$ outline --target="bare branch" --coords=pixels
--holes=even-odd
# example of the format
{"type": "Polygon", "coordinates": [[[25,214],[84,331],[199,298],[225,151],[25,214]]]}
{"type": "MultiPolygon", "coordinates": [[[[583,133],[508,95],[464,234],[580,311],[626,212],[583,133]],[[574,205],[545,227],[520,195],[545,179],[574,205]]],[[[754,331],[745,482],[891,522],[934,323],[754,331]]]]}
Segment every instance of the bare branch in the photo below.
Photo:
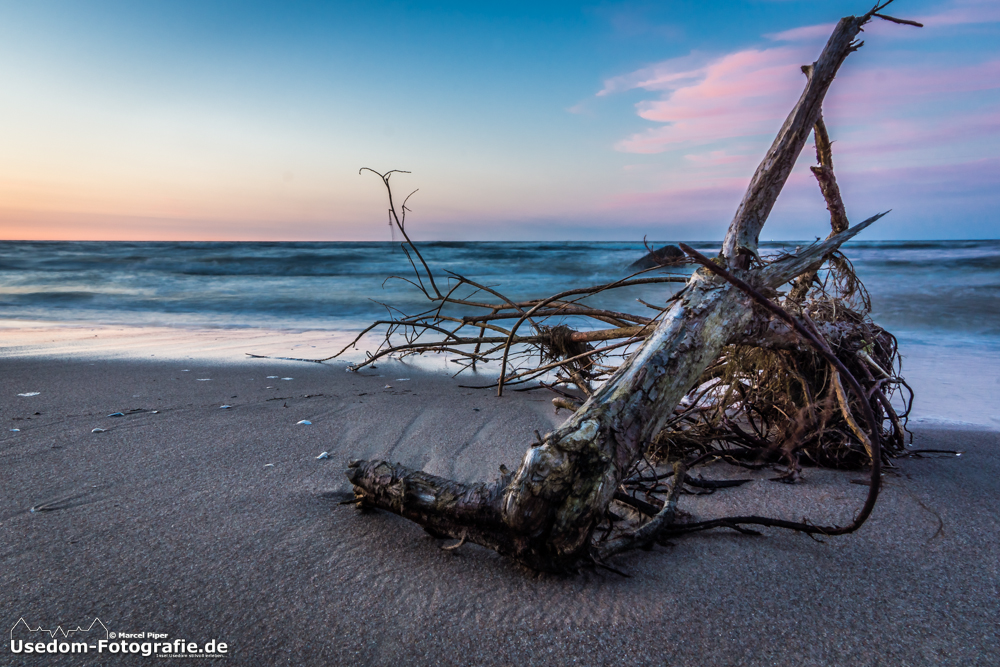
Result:
{"type": "Polygon", "coordinates": [[[897,18],[889,16],[879,13],[873,13],[872,15],[881,19],[898,24],[907,25],[918,27],[924,27],[924,24],[915,21],[897,18]]]}
{"type": "Polygon", "coordinates": [[[756,258],[759,234],[788,176],[820,114],[824,97],[840,66],[849,54],[857,48],[854,39],[869,19],[868,15],[861,17],[846,17],[840,20],[819,58],[812,66],[808,74],[808,83],[798,102],[786,119],[776,138],[755,173],[726,235],[722,253],[730,267],[743,269],[749,268],[751,258],[756,258]]]}

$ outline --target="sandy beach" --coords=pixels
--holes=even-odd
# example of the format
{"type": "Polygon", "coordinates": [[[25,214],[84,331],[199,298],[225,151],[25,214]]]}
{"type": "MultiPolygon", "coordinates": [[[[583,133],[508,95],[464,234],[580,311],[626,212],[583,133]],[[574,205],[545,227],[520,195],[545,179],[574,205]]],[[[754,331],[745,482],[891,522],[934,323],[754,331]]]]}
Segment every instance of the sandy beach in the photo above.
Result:
{"type": "MultiPolygon", "coordinates": [[[[460,388],[460,381],[393,362],[358,375],[330,366],[263,359],[168,359],[71,354],[47,355],[22,351],[0,359],[0,555],[0,608],[9,627],[22,618],[33,628],[88,627],[97,616],[111,633],[155,633],[198,643],[225,642],[230,664],[359,665],[731,665],[990,665],[1000,663],[1000,551],[995,547],[1000,515],[1000,432],[919,425],[915,447],[963,450],[963,456],[901,460],[885,477],[884,491],[872,519],[856,534],[822,542],[776,530],[757,538],[722,532],[685,537],[672,546],[620,556],[614,563],[631,577],[593,570],[569,577],[536,574],[474,544],[449,552],[415,525],[385,513],[364,513],[341,503],[351,491],[342,472],[348,459],[383,457],[461,480],[494,479],[500,464],[516,466],[534,429],[545,430],[560,422],[543,392],[512,394],[498,400],[491,392],[460,388]]],[[[865,487],[850,483],[863,474],[808,470],[803,486],[775,485],[764,472],[742,488],[681,500],[681,507],[701,518],[754,510],[796,519],[845,521],[860,504],[865,487]]],[[[0,663],[33,665],[140,664],[154,657],[102,654],[43,656],[15,654],[6,645],[0,663]]],[[[705,475],[743,475],[720,463],[705,475]]]]}
{"type": "Polygon", "coordinates": [[[427,3],[7,2],[0,11],[0,198],[0,631],[0,667],[112,667],[176,661],[247,666],[1000,667],[1000,82],[1000,0],[878,0],[874,6],[852,2],[427,3]],[[811,468],[816,461],[866,470],[811,468]]]}

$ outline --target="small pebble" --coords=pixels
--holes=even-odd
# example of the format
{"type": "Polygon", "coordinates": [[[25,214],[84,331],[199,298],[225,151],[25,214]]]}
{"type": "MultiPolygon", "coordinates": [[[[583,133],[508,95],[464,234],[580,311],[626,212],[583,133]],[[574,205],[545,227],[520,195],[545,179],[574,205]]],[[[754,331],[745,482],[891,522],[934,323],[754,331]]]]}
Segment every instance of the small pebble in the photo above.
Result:
{"type": "Polygon", "coordinates": [[[267,463],[269,464],[265,464],[264,467],[274,467],[274,464],[272,463],[267,463]]]}
{"type": "Polygon", "coordinates": [[[297,424],[302,425],[312,425],[311,421],[307,420],[302,420],[298,422],[297,423],[297,424]]]}
{"type": "Polygon", "coordinates": [[[320,459],[327,459],[329,458],[329,454],[326,450],[319,455],[315,458],[320,459]]]}
{"type": "Polygon", "coordinates": [[[158,410],[154,410],[150,413],[153,414],[158,414],[159,412],[158,410]]]}
{"type": "Polygon", "coordinates": [[[384,386],[384,389],[392,388],[392,386],[387,384],[387,385],[384,386]]]}
{"type": "Polygon", "coordinates": [[[228,409],[232,407],[229,405],[223,405],[219,407],[221,408],[219,409],[228,409]]]}
{"type": "Polygon", "coordinates": [[[100,428],[96,428],[92,430],[92,433],[101,433],[105,432],[105,429],[100,428]]]}
{"type": "Polygon", "coordinates": [[[293,380],[293,378],[291,377],[284,377],[286,378],[281,378],[281,380],[286,380],[284,381],[293,380]]]}
{"type": "Polygon", "coordinates": [[[14,428],[10,429],[11,432],[20,432],[20,429],[14,428]]]}

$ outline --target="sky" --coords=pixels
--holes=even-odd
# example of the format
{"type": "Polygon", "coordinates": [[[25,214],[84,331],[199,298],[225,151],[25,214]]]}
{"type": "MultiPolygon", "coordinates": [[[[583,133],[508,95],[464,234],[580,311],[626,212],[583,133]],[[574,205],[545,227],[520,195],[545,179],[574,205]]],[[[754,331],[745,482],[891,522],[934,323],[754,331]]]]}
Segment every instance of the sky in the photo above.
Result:
{"type": "MultiPolygon", "coordinates": [[[[616,2],[238,2],[177,0],[29,2],[0,0],[0,240],[390,240],[384,187],[377,177],[359,168],[407,170],[391,179],[399,198],[413,192],[406,228],[417,240],[720,240],[760,159],[805,85],[800,66],[815,61],[838,18],[870,9],[865,1],[787,0],[616,2]]],[[[884,12],[926,24],[922,29],[878,20],[865,28],[865,46],[846,60],[827,98],[823,113],[834,143],[834,162],[849,216],[854,222],[891,208],[890,214],[861,236],[868,239],[1000,238],[1000,0],[898,0],[884,12]]],[[[827,234],[829,217],[808,167],[816,158],[807,145],[761,236],[762,240],[809,239],[827,234]]]]}

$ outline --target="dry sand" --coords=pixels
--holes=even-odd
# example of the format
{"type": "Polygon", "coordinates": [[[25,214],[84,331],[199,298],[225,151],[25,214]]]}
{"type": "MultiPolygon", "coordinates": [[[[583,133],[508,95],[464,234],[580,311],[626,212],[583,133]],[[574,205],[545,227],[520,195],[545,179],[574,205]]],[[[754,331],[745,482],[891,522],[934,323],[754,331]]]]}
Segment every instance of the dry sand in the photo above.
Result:
{"type": "MultiPolygon", "coordinates": [[[[489,392],[458,388],[456,381],[390,364],[360,376],[332,367],[257,359],[238,364],[9,356],[0,361],[0,621],[12,626],[21,616],[32,625],[74,627],[98,617],[114,632],[159,632],[196,642],[227,641],[231,663],[242,665],[515,665],[882,665],[1000,665],[1000,549],[996,548],[1000,513],[1000,434],[985,430],[918,430],[916,446],[965,450],[962,457],[902,461],[887,479],[873,518],[857,534],[820,542],[778,530],[756,538],[721,532],[685,537],[672,546],[626,555],[614,561],[630,578],[595,570],[568,577],[535,574],[474,544],[449,553],[416,526],[386,513],[363,513],[339,502],[349,490],[342,471],[348,458],[383,457],[463,480],[495,478],[499,463],[516,466],[533,432],[558,423],[545,394],[516,394],[498,400],[489,392]]],[[[860,505],[865,488],[849,482],[862,476],[809,470],[806,484],[792,487],[769,482],[763,474],[747,486],[706,497],[682,497],[681,506],[699,516],[759,510],[788,517],[843,520],[860,505]]],[[[143,664],[153,657],[13,655],[5,644],[0,664],[143,664]]],[[[722,464],[705,476],[733,474],[722,464]]]]}

